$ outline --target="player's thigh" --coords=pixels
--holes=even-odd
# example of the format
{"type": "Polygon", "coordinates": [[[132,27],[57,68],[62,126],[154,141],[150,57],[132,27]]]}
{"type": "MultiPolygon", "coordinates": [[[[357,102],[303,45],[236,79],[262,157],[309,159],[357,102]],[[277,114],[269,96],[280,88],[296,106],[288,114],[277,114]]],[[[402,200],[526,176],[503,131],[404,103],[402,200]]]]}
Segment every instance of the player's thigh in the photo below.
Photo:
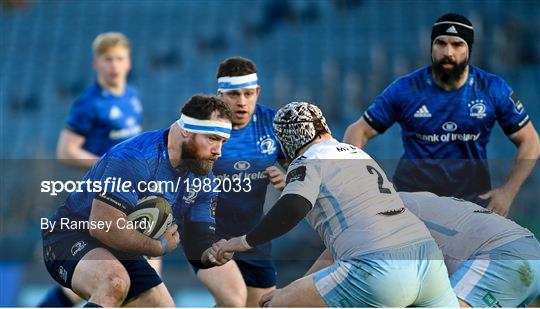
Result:
{"type": "Polygon", "coordinates": [[[128,307],[175,307],[174,302],[169,292],[164,283],[162,283],[146,291],[134,298],[126,301],[123,306],[128,307]]]}
{"type": "Polygon", "coordinates": [[[247,297],[246,306],[249,307],[258,307],[259,301],[263,295],[264,295],[270,292],[275,289],[275,286],[268,288],[261,288],[249,287],[248,285],[247,290],[247,297]]]}
{"type": "Polygon", "coordinates": [[[314,274],[315,286],[329,307],[393,307],[424,306],[430,304],[437,307],[452,306],[458,307],[457,300],[450,286],[446,270],[442,261],[442,255],[434,241],[430,241],[410,245],[399,248],[366,254],[353,258],[338,260],[332,265],[319,271],[314,274]],[[430,261],[433,257],[437,257],[440,264],[435,274],[430,268],[430,261]],[[422,288],[429,289],[431,283],[434,290],[432,294],[423,293],[422,288]],[[426,273],[431,276],[429,280],[424,280],[426,273]]]}
{"type": "Polygon", "coordinates": [[[459,303],[450,283],[447,270],[443,258],[442,254],[438,257],[422,259],[414,262],[418,263],[420,282],[418,296],[412,305],[419,307],[459,307],[459,303]]]}
{"type": "Polygon", "coordinates": [[[514,307],[526,305],[532,301],[536,295],[537,291],[534,291],[534,282],[533,278],[540,272],[540,268],[534,266],[537,261],[531,260],[522,260],[507,258],[496,258],[484,256],[472,260],[468,260],[451,278],[453,286],[457,296],[472,307],[493,306],[514,307]]]}
{"type": "Polygon", "coordinates": [[[238,267],[234,261],[230,261],[222,266],[198,270],[197,275],[199,279],[208,289],[216,301],[218,307],[245,307],[247,295],[247,290],[242,276],[238,267]]]}
{"type": "Polygon", "coordinates": [[[113,254],[104,248],[99,247],[93,249],[86,253],[82,259],[77,264],[74,270],[71,285],[72,290],[80,296],[86,299],[99,291],[107,288],[107,285],[103,283],[118,281],[122,283],[126,290],[129,289],[130,281],[129,275],[124,267],[113,254]]]}
{"type": "Polygon", "coordinates": [[[338,260],[332,265],[320,270],[312,275],[315,287],[328,307],[405,307],[413,303],[416,296],[418,284],[415,274],[408,265],[396,265],[396,261],[379,260],[378,257],[373,259],[367,258],[354,258],[342,260],[338,260]],[[393,291],[391,295],[388,291],[393,291]]]}
{"type": "Polygon", "coordinates": [[[266,306],[273,307],[327,307],[327,305],[315,286],[314,282],[313,275],[308,275],[310,276],[303,277],[293,282],[287,286],[279,290],[266,306]]]}

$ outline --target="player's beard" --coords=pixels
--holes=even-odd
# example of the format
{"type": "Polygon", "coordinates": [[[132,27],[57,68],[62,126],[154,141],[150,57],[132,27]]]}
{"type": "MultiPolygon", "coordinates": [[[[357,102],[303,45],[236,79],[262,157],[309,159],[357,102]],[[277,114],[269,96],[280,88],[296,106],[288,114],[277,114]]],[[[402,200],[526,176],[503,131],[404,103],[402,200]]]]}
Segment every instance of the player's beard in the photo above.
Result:
{"type": "Polygon", "coordinates": [[[434,60],[432,67],[434,72],[441,81],[445,84],[453,84],[460,80],[468,64],[468,59],[465,59],[463,62],[459,63],[456,62],[447,57],[445,57],[439,60],[434,60]],[[453,67],[449,69],[443,67],[444,64],[453,64],[453,67]]]}
{"type": "Polygon", "coordinates": [[[206,175],[211,172],[216,158],[204,158],[197,154],[196,146],[195,146],[193,141],[187,141],[182,144],[181,167],[188,169],[197,175],[202,176],[206,175]]]}

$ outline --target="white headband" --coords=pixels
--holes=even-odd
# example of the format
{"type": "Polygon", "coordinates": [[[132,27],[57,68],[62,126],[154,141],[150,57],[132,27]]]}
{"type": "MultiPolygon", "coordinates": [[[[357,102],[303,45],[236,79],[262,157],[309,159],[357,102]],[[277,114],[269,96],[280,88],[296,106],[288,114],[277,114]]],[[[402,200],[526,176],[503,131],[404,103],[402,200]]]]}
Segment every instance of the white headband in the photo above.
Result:
{"type": "Polygon", "coordinates": [[[225,138],[230,138],[231,128],[232,130],[232,125],[230,122],[226,122],[213,120],[201,120],[190,117],[183,114],[176,122],[181,128],[185,130],[193,133],[210,134],[215,134],[225,138]]]}
{"type": "Polygon", "coordinates": [[[434,26],[442,24],[455,24],[469,29],[473,30],[475,29],[471,26],[461,23],[453,21],[442,21],[440,22],[434,23],[433,27],[434,26]]]}
{"type": "Polygon", "coordinates": [[[244,88],[254,88],[258,87],[258,80],[256,72],[251,74],[242,76],[232,76],[234,77],[227,76],[218,78],[218,92],[224,92],[244,88]]]}

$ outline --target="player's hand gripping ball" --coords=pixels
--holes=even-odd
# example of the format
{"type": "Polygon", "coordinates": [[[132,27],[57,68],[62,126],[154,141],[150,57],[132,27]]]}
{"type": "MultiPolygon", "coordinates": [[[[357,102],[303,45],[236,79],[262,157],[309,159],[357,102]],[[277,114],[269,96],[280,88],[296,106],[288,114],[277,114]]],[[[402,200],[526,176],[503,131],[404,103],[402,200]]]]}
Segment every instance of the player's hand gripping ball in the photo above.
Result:
{"type": "Polygon", "coordinates": [[[149,196],[139,200],[136,206],[127,217],[127,219],[135,223],[138,231],[154,239],[159,239],[168,228],[170,228],[173,222],[173,217],[171,205],[164,198],[157,196],[149,196]]]}

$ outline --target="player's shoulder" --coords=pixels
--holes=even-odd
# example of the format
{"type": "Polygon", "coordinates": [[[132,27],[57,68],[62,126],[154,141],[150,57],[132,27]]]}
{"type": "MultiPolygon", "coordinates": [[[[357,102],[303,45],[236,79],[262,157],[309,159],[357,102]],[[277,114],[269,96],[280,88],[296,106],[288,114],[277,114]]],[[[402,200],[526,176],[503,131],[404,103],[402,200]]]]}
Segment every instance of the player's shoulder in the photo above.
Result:
{"type": "Polygon", "coordinates": [[[474,83],[476,87],[484,91],[489,92],[493,91],[495,93],[499,92],[503,88],[505,89],[509,87],[505,80],[501,77],[495,74],[490,73],[478,67],[473,65],[469,65],[469,73],[474,79],[474,83]]]}
{"type": "MultiPolygon", "coordinates": [[[[132,158],[136,158],[140,159],[145,160],[151,159],[157,157],[157,151],[159,151],[159,145],[164,143],[163,136],[165,132],[166,131],[163,129],[145,132],[131,138],[116,145],[107,152],[114,156],[127,156],[132,158]]],[[[163,148],[164,152],[165,150],[164,144],[163,148]]]]}
{"type": "Polygon", "coordinates": [[[93,83],[92,85],[85,89],[83,93],[78,97],[76,99],[72,105],[80,108],[81,107],[90,107],[96,104],[96,103],[101,97],[101,90],[97,83],[93,83]]]}
{"type": "Polygon", "coordinates": [[[139,92],[137,88],[134,86],[130,84],[127,84],[126,87],[125,95],[130,96],[139,96],[139,92]]]}
{"type": "Polygon", "coordinates": [[[428,81],[430,80],[430,67],[426,66],[418,69],[408,74],[401,76],[396,79],[384,90],[383,94],[403,94],[408,95],[412,91],[418,92],[428,87],[429,85],[428,81]]]}
{"type": "Polygon", "coordinates": [[[425,66],[405,75],[399,77],[390,85],[394,84],[397,86],[404,87],[408,87],[413,83],[422,84],[426,83],[426,81],[430,74],[430,68],[429,66],[425,66]]]}
{"type": "Polygon", "coordinates": [[[256,111],[257,109],[260,113],[273,115],[277,112],[274,109],[268,106],[257,103],[256,106],[256,111]]]}
{"type": "MultiPolygon", "coordinates": [[[[342,143],[333,138],[327,140],[316,143],[310,146],[302,156],[304,160],[314,160],[335,159],[339,159],[341,153],[348,150],[352,150],[357,147],[348,144],[342,143]]],[[[296,159],[300,162],[299,158],[296,159]]]]}
{"type": "Polygon", "coordinates": [[[259,104],[256,104],[254,114],[257,118],[257,121],[261,120],[263,124],[264,123],[272,123],[276,112],[275,110],[267,106],[259,104]]]}

